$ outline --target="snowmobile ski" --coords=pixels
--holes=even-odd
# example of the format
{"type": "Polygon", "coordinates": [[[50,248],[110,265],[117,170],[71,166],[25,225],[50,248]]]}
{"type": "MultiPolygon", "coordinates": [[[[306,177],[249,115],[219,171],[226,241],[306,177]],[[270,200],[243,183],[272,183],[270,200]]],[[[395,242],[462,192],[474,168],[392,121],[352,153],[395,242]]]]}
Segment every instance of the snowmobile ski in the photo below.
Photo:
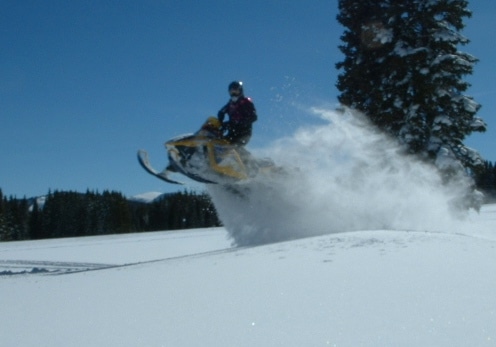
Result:
{"type": "Polygon", "coordinates": [[[176,184],[183,185],[184,183],[174,180],[169,177],[169,175],[171,171],[166,169],[167,168],[160,172],[153,168],[150,163],[148,153],[144,150],[139,150],[137,155],[140,165],[150,174],[164,181],[172,184],[176,184]]]}

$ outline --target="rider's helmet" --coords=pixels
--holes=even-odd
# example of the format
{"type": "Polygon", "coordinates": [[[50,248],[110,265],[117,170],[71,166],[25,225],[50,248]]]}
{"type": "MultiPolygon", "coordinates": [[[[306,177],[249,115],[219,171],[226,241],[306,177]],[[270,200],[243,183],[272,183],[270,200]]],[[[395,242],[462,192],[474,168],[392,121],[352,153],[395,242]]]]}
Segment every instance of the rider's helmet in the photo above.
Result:
{"type": "Polygon", "coordinates": [[[243,95],[243,83],[240,81],[234,81],[229,84],[228,89],[230,96],[234,97],[238,97],[242,95],[243,95]]]}

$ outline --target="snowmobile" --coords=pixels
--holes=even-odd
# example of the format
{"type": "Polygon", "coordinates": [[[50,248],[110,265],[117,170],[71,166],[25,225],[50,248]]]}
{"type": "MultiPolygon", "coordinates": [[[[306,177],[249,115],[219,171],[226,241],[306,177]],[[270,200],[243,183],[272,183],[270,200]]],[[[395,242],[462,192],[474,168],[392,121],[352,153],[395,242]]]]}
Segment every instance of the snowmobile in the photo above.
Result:
{"type": "Polygon", "coordinates": [[[255,159],[244,147],[232,145],[222,137],[221,125],[218,119],[214,117],[209,117],[200,130],[193,134],[189,134],[176,137],[166,142],[165,147],[167,151],[169,163],[165,169],[159,172],[151,166],[147,152],[143,150],[138,150],[138,160],[140,164],[147,172],[164,181],[174,184],[185,184],[172,177],[177,172],[195,181],[210,184],[233,184],[246,182],[263,172],[269,172],[275,167],[270,159],[255,159]]]}

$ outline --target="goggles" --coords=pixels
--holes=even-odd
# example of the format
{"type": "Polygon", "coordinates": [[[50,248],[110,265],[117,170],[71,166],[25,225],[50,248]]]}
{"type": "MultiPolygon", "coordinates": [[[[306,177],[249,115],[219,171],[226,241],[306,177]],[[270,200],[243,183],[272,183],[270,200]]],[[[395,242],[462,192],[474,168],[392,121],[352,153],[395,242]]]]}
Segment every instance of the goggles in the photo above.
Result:
{"type": "Polygon", "coordinates": [[[240,96],[241,92],[241,90],[237,89],[230,89],[229,92],[230,96],[240,96]]]}

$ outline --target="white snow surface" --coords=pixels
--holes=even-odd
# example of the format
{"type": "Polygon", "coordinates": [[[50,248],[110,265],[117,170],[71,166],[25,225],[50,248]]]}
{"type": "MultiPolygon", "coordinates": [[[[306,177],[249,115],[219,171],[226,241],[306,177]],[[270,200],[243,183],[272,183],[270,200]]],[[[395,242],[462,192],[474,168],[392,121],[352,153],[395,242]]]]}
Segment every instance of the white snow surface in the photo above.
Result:
{"type": "Polygon", "coordinates": [[[496,346],[496,205],[484,205],[480,214],[471,214],[458,231],[367,230],[338,233],[258,246],[241,248],[231,247],[224,228],[4,243],[0,244],[0,309],[1,346],[451,346],[496,346]]]}

